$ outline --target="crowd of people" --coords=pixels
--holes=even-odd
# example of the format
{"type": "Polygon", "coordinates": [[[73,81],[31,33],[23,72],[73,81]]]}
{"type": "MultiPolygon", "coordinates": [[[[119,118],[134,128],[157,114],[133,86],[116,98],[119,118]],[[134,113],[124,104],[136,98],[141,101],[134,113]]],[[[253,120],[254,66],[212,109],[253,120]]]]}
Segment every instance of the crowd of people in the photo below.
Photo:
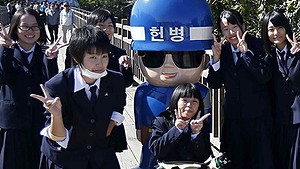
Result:
{"type": "MultiPolygon", "coordinates": [[[[131,59],[124,50],[110,44],[116,25],[114,14],[105,9],[96,9],[87,17],[87,25],[73,30],[74,15],[67,2],[60,4],[56,3],[36,2],[25,5],[11,1],[6,5],[11,16],[10,31],[6,32],[4,26],[0,25],[0,169],[116,169],[120,168],[116,153],[127,149],[126,133],[123,124],[124,118],[123,111],[126,104],[126,96],[125,89],[133,84],[133,72],[131,66],[131,59]],[[58,52],[62,46],[57,33],[60,25],[63,33],[62,43],[68,45],[64,71],[58,72],[57,58],[58,52]],[[46,51],[42,51],[42,45],[51,44],[46,51]],[[50,34],[50,39],[46,33],[46,24],[50,34]],[[71,34],[70,39],[66,39],[68,30],[71,34]]],[[[150,155],[143,155],[143,163],[138,167],[147,169],[158,168],[163,164],[176,161],[193,161],[201,164],[213,155],[210,143],[210,118],[211,110],[208,89],[193,81],[199,79],[202,70],[207,64],[209,71],[207,81],[211,89],[225,88],[224,123],[222,127],[221,150],[230,161],[224,168],[233,169],[300,169],[300,46],[296,36],[283,12],[273,10],[265,14],[262,26],[261,39],[250,35],[241,14],[233,9],[223,10],[216,20],[216,25],[219,36],[213,35],[212,55],[209,64],[204,49],[178,51],[177,49],[168,49],[138,50],[136,56],[140,58],[140,65],[144,75],[149,83],[140,86],[135,100],[141,114],[148,108],[152,110],[160,106],[157,100],[153,101],[152,95],[158,95],[167,105],[153,116],[147,127],[145,138],[141,138],[141,130],[137,137],[150,155]],[[161,80],[161,70],[165,67],[173,67],[181,77],[172,82],[173,74],[164,75],[165,81],[161,80]],[[143,100],[152,104],[144,104],[143,100]]],[[[151,42],[147,47],[153,48],[155,42],[151,42]]],[[[135,112],[135,116],[141,115],[135,112]]]]}

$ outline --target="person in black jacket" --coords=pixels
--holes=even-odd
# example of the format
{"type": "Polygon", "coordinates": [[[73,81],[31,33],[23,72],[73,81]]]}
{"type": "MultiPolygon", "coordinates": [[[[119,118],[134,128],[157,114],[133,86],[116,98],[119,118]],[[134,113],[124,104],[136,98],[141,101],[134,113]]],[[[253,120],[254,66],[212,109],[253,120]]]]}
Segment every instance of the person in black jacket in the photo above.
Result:
{"type": "Polygon", "coordinates": [[[43,94],[39,86],[44,83],[53,76],[58,73],[57,58],[57,53],[52,47],[46,50],[47,57],[42,50],[41,45],[45,44],[47,39],[45,28],[37,12],[29,8],[21,8],[13,15],[8,35],[4,27],[0,24],[2,29],[1,34],[0,67],[0,169],[37,169],[39,164],[40,149],[42,138],[39,133],[44,126],[45,118],[43,115],[43,107],[41,103],[30,97],[31,93],[43,94]]]}
{"type": "Polygon", "coordinates": [[[274,143],[274,153],[275,169],[299,169],[300,167],[300,92],[300,52],[299,42],[297,42],[296,35],[293,35],[288,19],[284,16],[283,12],[277,11],[270,11],[265,15],[262,27],[262,35],[264,43],[264,47],[267,55],[271,61],[273,70],[271,83],[272,85],[272,94],[274,102],[274,132],[275,136],[274,143]]]}
{"type": "Polygon", "coordinates": [[[152,135],[149,142],[149,146],[150,150],[153,154],[160,162],[189,161],[197,162],[201,163],[208,159],[212,152],[210,144],[209,128],[207,123],[205,120],[210,114],[204,115],[204,103],[201,94],[197,88],[193,83],[185,83],[177,86],[173,93],[168,106],[166,110],[157,116],[152,123],[152,135]]]}
{"type": "Polygon", "coordinates": [[[114,127],[121,124],[124,120],[123,112],[126,101],[125,84],[121,73],[113,71],[107,69],[109,58],[108,54],[110,43],[106,34],[101,30],[93,26],[88,25],[75,29],[71,37],[69,47],[72,58],[76,61],[77,65],[58,74],[41,86],[44,92],[44,96],[33,94],[31,96],[43,102],[46,109],[46,115],[47,119],[45,128],[40,132],[44,136],[41,149],[42,153],[40,168],[52,169],[120,169],[119,163],[114,149],[111,145],[111,140],[116,138],[111,137],[112,131],[114,127]]]}
{"type": "Polygon", "coordinates": [[[270,63],[261,54],[263,50],[262,40],[249,35],[246,30],[245,24],[241,15],[236,10],[224,10],[220,15],[217,21],[218,29],[223,34],[223,38],[219,43],[216,39],[212,47],[213,57],[209,71],[208,79],[207,80],[210,88],[217,89],[224,86],[225,90],[224,117],[224,122],[222,127],[221,150],[226,153],[231,163],[230,169],[252,169],[273,168],[271,141],[271,129],[272,123],[270,93],[268,84],[272,76],[270,63]],[[223,43],[225,39],[227,42],[223,43]]]}

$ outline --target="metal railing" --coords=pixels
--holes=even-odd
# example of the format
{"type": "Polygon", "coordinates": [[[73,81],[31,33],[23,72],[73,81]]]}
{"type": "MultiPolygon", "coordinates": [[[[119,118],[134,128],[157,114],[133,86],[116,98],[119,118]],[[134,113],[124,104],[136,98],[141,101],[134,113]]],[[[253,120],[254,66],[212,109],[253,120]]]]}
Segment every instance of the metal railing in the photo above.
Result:
{"type": "MultiPolygon", "coordinates": [[[[116,28],[114,36],[112,40],[112,43],[117,46],[126,50],[128,55],[132,58],[132,62],[134,78],[135,82],[139,84],[145,81],[145,79],[141,71],[137,62],[134,58],[135,51],[131,49],[131,40],[132,42],[131,36],[130,27],[126,19],[122,19],[116,24],[116,28]]],[[[223,121],[222,115],[223,111],[222,106],[224,99],[224,89],[220,89],[216,90],[214,89],[210,89],[212,105],[212,130],[211,141],[214,147],[219,151],[220,144],[221,128],[223,121]]],[[[86,18],[91,12],[76,8],[72,8],[74,12],[75,16],[75,27],[79,27],[86,24],[86,18]]],[[[202,74],[200,81],[204,85],[208,86],[206,79],[209,70],[205,70],[202,74]]]]}
{"type": "MultiPolygon", "coordinates": [[[[130,28],[126,19],[121,19],[119,23],[116,23],[116,28],[114,36],[112,40],[112,43],[117,46],[126,50],[127,54],[132,58],[132,62],[134,78],[135,82],[139,84],[145,81],[145,79],[136,60],[134,58],[135,51],[131,50],[131,40],[132,42],[130,28]]],[[[223,121],[222,116],[223,111],[222,107],[224,95],[224,89],[220,89],[216,90],[210,90],[211,94],[212,108],[212,131],[211,140],[214,147],[218,150],[220,146],[221,126],[223,121]]],[[[72,8],[75,16],[75,20],[74,27],[80,27],[86,24],[86,20],[90,12],[79,8],[72,8]]],[[[9,15],[5,6],[0,6],[0,22],[4,25],[8,25],[10,21],[9,19],[9,15]]],[[[204,85],[208,86],[206,79],[208,72],[209,71],[205,70],[202,75],[200,81],[204,85]]]]}

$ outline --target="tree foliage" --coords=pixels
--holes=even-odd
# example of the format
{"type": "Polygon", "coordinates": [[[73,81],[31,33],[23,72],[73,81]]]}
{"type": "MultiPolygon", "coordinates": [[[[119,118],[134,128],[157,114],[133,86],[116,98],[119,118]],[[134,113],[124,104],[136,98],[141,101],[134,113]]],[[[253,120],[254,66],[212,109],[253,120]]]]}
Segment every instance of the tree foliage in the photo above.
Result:
{"type": "Polygon", "coordinates": [[[132,6],[133,2],[129,0],[78,0],[79,4],[80,4],[81,8],[90,11],[92,11],[98,8],[102,8],[110,10],[117,18],[122,19],[124,18],[129,19],[130,13],[132,6]]]}
{"type": "MultiPolygon", "coordinates": [[[[300,34],[299,28],[300,28],[300,0],[206,0],[210,6],[215,20],[224,9],[235,9],[241,13],[245,21],[247,29],[250,33],[256,36],[260,37],[261,26],[264,15],[269,11],[273,9],[279,10],[277,9],[285,10],[285,14],[290,21],[293,30],[299,38],[300,34]]],[[[109,9],[114,15],[120,19],[124,18],[129,19],[130,17],[130,12],[134,2],[134,0],[78,0],[82,8],[91,11],[99,7],[109,9]]]]}
{"type": "Polygon", "coordinates": [[[279,9],[284,10],[286,15],[290,22],[293,30],[299,38],[300,30],[299,32],[300,24],[300,1],[296,0],[254,0],[248,1],[250,0],[208,0],[215,20],[224,9],[234,9],[240,12],[242,15],[246,24],[247,30],[252,34],[260,37],[261,25],[264,17],[267,12],[274,9],[279,11],[279,9]]]}

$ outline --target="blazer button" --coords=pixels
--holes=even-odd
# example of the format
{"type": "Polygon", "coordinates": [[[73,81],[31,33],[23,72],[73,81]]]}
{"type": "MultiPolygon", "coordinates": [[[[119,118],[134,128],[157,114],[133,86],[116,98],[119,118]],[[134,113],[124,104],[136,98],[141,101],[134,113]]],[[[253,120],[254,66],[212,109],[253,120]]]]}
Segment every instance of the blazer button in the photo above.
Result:
{"type": "Polygon", "coordinates": [[[94,124],[95,122],[94,118],[93,120],[92,118],[90,121],[91,124],[94,124]]]}
{"type": "Polygon", "coordinates": [[[89,133],[89,136],[93,136],[95,134],[93,133],[89,133]]]}
{"type": "Polygon", "coordinates": [[[85,148],[87,148],[89,150],[93,147],[89,145],[85,148]]]}
{"type": "Polygon", "coordinates": [[[237,73],[235,73],[232,75],[237,76],[237,73]]]}

